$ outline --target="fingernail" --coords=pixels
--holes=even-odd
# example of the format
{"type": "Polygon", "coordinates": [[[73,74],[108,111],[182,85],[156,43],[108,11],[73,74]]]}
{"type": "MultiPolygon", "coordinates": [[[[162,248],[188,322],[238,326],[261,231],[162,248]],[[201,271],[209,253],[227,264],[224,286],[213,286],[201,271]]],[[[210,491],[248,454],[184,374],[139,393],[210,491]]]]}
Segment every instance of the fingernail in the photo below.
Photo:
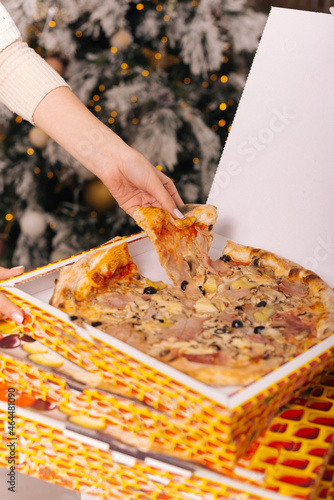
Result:
{"type": "Polygon", "coordinates": [[[25,266],[21,265],[23,266],[16,266],[11,268],[11,270],[15,270],[24,269],[25,266]]]}
{"type": "Polygon", "coordinates": [[[173,210],[174,213],[179,219],[184,218],[184,217],[180,210],[176,208],[176,209],[173,210]]]}
{"type": "Polygon", "coordinates": [[[24,318],[23,314],[15,312],[11,314],[11,318],[17,323],[22,324],[24,319],[24,318]]]}

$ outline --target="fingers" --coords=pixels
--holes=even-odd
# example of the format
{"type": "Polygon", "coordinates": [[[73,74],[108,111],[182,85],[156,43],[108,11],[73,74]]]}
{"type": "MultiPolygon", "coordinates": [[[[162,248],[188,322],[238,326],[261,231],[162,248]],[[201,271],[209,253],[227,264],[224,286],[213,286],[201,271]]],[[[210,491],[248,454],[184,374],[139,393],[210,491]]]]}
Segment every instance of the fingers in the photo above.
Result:
{"type": "Polygon", "coordinates": [[[168,192],[172,198],[176,206],[179,206],[184,204],[177,190],[175,185],[171,179],[161,172],[157,170],[157,174],[160,178],[165,188],[168,192]]]}
{"type": "Polygon", "coordinates": [[[23,322],[24,316],[24,315],[21,309],[14,304],[1,293],[0,294],[0,317],[3,318],[10,318],[20,324],[23,322]]]}
{"type": "Polygon", "coordinates": [[[24,266],[19,266],[9,269],[1,267],[0,268],[0,280],[5,280],[19,275],[23,273],[24,271],[24,266]]]}
{"type": "Polygon", "coordinates": [[[150,192],[159,203],[160,206],[170,212],[174,218],[178,218],[183,217],[177,208],[177,206],[183,204],[182,200],[173,182],[164,174],[158,170],[154,169],[153,174],[149,181],[149,186],[150,192]]]}

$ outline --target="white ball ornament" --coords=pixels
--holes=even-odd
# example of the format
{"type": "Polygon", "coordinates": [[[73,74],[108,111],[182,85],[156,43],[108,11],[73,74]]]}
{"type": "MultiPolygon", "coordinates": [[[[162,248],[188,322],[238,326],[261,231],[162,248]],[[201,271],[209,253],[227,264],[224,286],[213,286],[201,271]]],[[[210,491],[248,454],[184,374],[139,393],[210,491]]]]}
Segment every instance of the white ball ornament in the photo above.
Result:
{"type": "Polygon", "coordinates": [[[38,127],[34,126],[30,130],[28,134],[28,137],[32,145],[38,148],[42,148],[45,147],[49,139],[49,137],[43,130],[38,127]]]}
{"type": "Polygon", "coordinates": [[[57,262],[66,258],[69,257],[69,253],[62,250],[63,249],[57,248],[52,251],[50,256],[51,262],[57,262]]]}
{"type": "Polygon", "coordinates": [[[130,32],[123,28],[120,28],[110,39],[110,44],[118,49],[125,49],[129,47],[132,42],[133,38],[130,32]]]}
{"type": "Polygon", "coordinates": [[[26,209],[22,216],[20,220],[20,226],[22,233],[34,239],[38,238],[38,237],[42,236],[45,231],[47,226],[47,222],[45,217],[43,213],[41,212],[30,209],[26,209]]]}

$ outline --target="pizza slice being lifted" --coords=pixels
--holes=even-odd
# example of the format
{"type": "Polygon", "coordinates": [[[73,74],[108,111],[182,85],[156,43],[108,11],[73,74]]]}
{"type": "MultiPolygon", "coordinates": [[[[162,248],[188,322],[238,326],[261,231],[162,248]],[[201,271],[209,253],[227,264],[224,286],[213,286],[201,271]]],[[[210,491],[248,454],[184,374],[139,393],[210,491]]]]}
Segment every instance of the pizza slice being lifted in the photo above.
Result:
{"type": "Polygon", "coordinates": [[[185,218],[176,220],[165,210],[153,207],[138,207],[134,212],[133,216],[138,225],[145,231],[155,247],[160,263],[174,284],[182,289],[188,297],[200,296],[202,287],[207,277],[207,270],[214,271],[208,254],[213,237],[212,230],[217,218],[217,212],[216,207],[209,205],[202,205],[191,204],[178,207],[185,218]]]}

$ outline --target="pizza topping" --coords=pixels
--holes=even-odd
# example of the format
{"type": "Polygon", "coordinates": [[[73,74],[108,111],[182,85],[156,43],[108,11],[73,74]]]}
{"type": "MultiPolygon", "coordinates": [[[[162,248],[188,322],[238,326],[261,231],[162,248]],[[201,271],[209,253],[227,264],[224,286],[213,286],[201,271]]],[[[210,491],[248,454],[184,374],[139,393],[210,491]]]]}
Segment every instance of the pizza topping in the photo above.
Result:
{"type": "Polygon", "coordinates": [[[220,261],[221,260],[224,262],[229,262],[231,261],[231,257],[229,255],[225,254],[224,254],[220,257],[220,261]]]}
{"type": "Polygon", "coordinates": [[[214,306],[210,300],[205,297],[201,297],[203,298],[198,299],[195,304],[195,308],[196,312],[201,313],[217,313],[218,309],[214,306]]]}
{"type": "Polygon", "coordinates": [[[149,286],[145,288],[143,292],[144,294],[148,294],[149,295],[157,293],[157,289],[152,286],[149,286]]]}
{"type": "Polygon", "coordinates": [[[267,304],[267,302],[263,300],[261,301],[257,304],[255,305],[258,307],[265,307],[267,304]]]}
{"type": "Polygon", "coordinates": [[[214,274],[218,274],[221,276],[228,276],[233,274],[233,272],[228,264],[219,259],[215,261],[212,261],[208,255],[205,255],[203,259],[205,266],[209,272],[213,273],[214,274]]]}
{"type": "Polygon", "coordinates": [[[224,286],[220,286],[219,285],[218,290],[224,298],[234,299],[236,300],[241,299],[247,296],[250,292],[251,291],[247,288],[242,288],[231,290],[224,290],[224,286]]]}
{"type": "Polygon", "coordinates": [[[107,293],[103,294],[103,301],[108,305],[112,307],[117,309],[121,309],[125,307],[128,303],[132,302],[135,298],[133,294],[127,293],[123,295],[119,294],[112,294],[107,293]]]}
{"type": "Polygon", "coordinates": [[[232,323],[232,327],[235,328],[239,328],[243,327],[243,325],[242,321],[238,320],[234,320],[232,323]]]}
{"type": "Polygon", "coordinates": [[[286,294],[291,296],[298,297],[306,296],[308,292],[308,286],[301,282],[296,283],[283,279],[279,285],[278,286],[279,290],[280,290],[286,294]]]}
{"type": "Polygon", "coordinates": [[[256,311],[253,316],[255,320],[261,323],[264,323],[268,321],[270,317],[274,315],[275,314],[275,310],[274,309],[267,306],[263,306],[265,307],[261,307],[260,310],[256,311]]]}
{"type": "Polygon", "coordinates": [[[202,354],[191,354],[183,353],[182,356],[186,358],[189,361],[199,363],[210,364],[214,364],[218,357],[219,353],[217,352],[212,352],[214,353],[202,354]]]}
{"type": "Polygon", "coordinates": [[[201,287],[205,292],[206,293],[213,293],[217,291],[217,283],[216,279],[212,276],[209,276],[205,283],[204,283],[203,287],[201,287]]]}
{"type": "Polygon", "coordinates": [[[180,340],[189,340],[193,339],[200,334],[203,330],[203,323],[207,318],[201,318],[193,316],[189,318],[183,318],[179,320],[171,326],[163,330],[162,337],[164,340],[173,337],[180,340]]]}
{"type": "Polygon", "coordinates": [[[284,333],[285,337],[288,334],[295,335],[299,333],[304,330],[309,332],[310,334],[314,329],[313,325],[307,324],[303,322],[300,318],[291,311],[284,312],[275,314],[272,319],[272,326],[280,327],[284,328],[284,333]]]}
{"type": "Polygon", "coordinates": [[[257,287],[255,282],[251,282],[244,276],[239,279],[231,282],[230,287],[231,290],[237,290],[243,288],[249,289],[257,287]]]}
{"type": "Polygon", "coordinates": [[[254,329],[254,333],[257,334],[261,333],[265,328],[264,326],[256,326],[254,329]]]}
{"type": "Polygon", "coordinates": [[[188,281],[184,280],[185,281],[182,281],[181,285],[181,289],[184,291],[186,288],[188,284],[188,281]]]}

